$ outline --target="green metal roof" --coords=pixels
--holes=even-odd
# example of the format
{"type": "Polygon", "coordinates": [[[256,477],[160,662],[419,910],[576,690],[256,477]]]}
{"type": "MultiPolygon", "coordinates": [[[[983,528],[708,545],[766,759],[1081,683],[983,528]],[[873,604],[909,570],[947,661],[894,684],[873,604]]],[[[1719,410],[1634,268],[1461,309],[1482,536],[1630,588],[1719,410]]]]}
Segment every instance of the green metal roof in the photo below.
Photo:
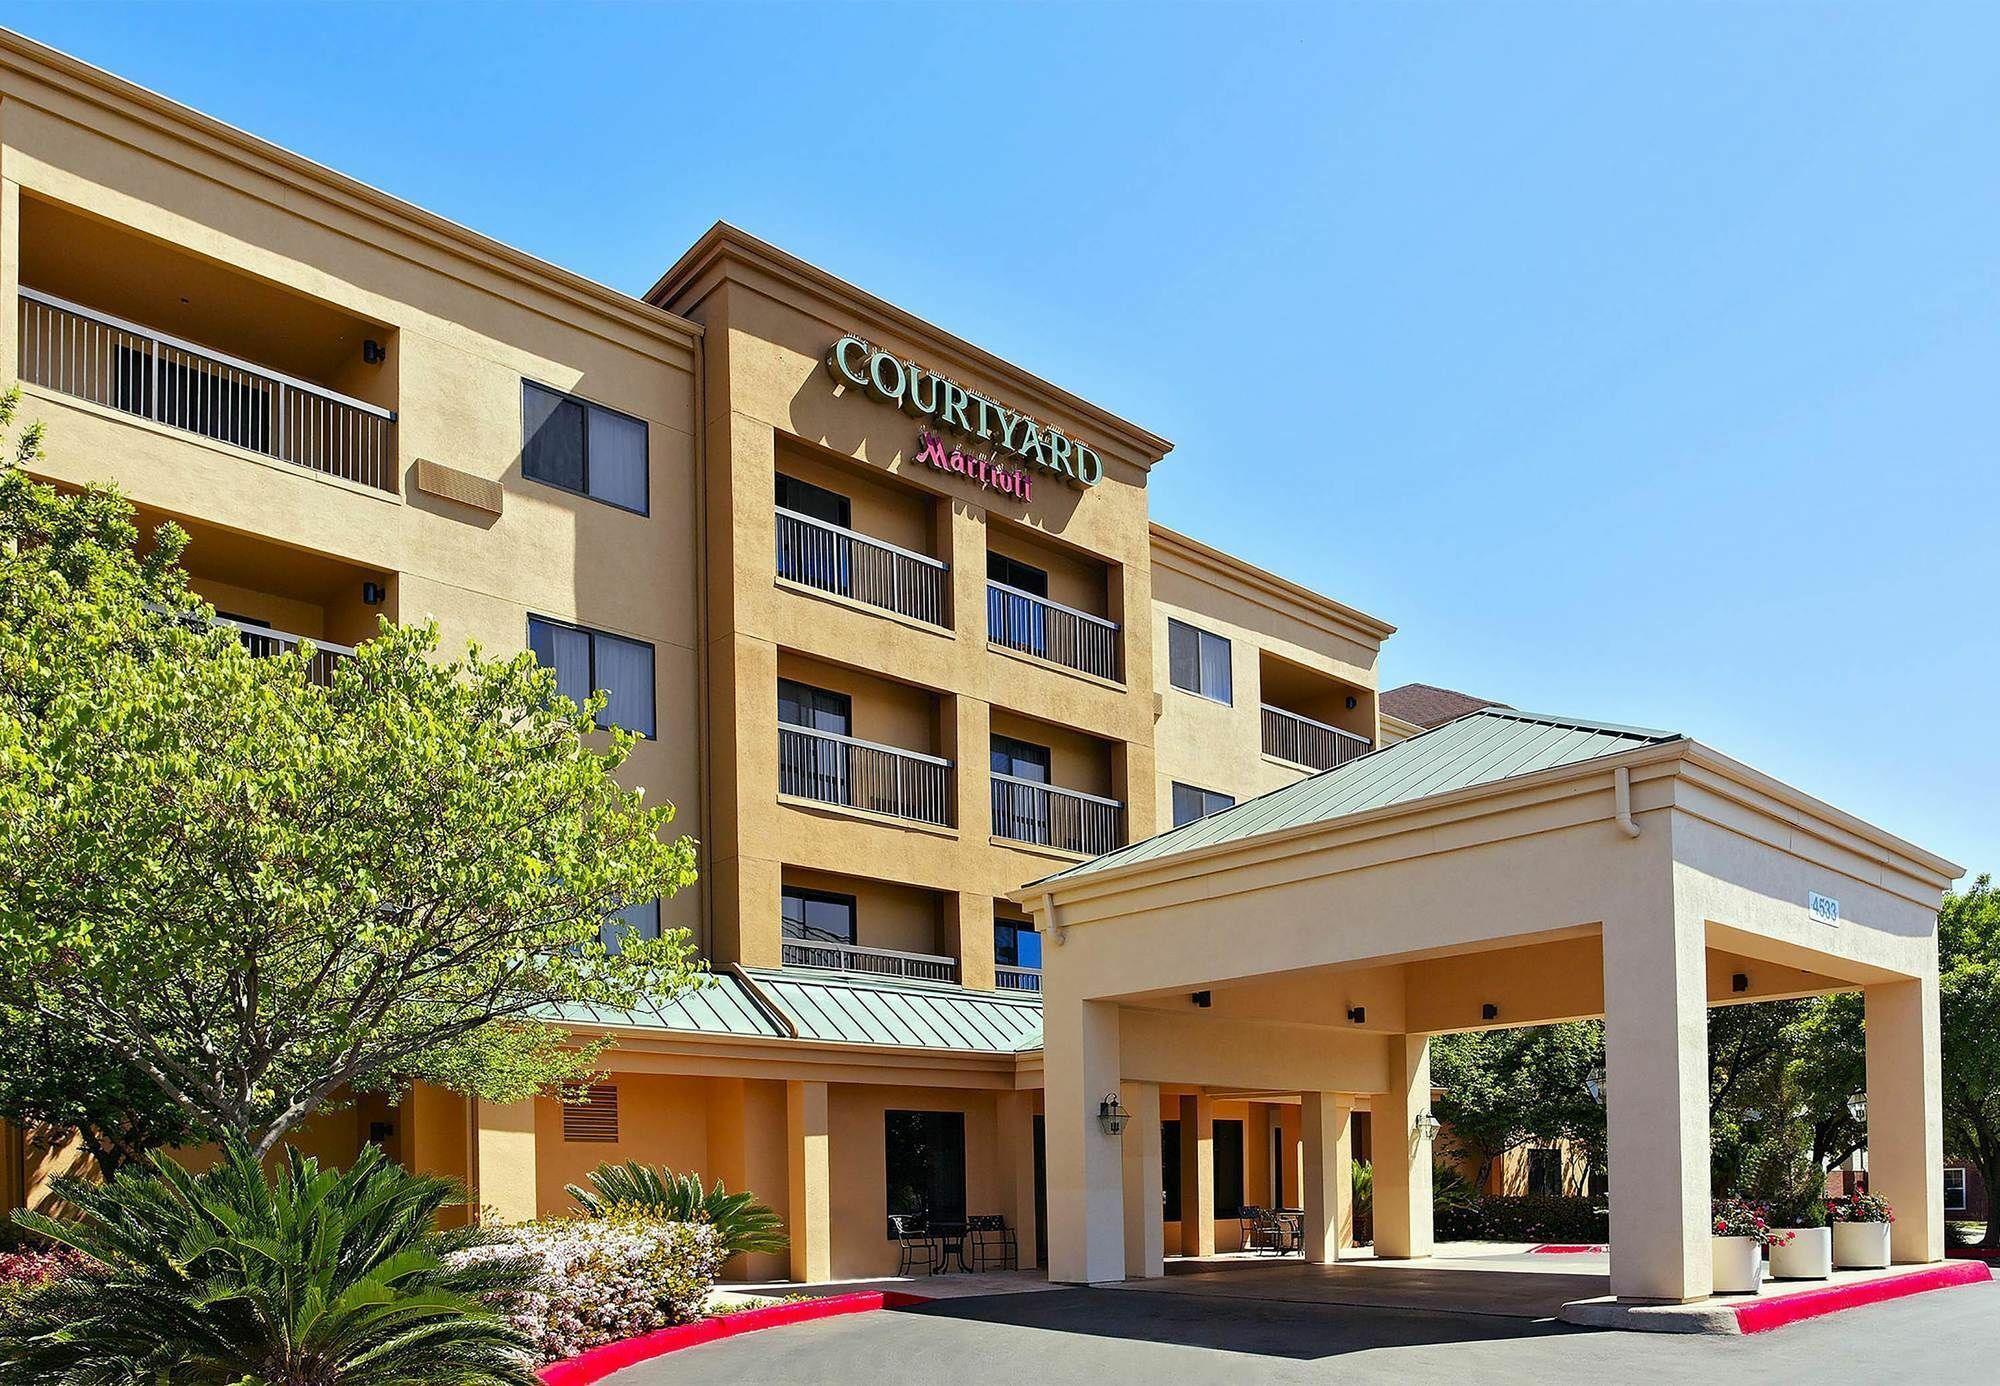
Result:
{"type": "Polygon", "coordinates": [[[1157,859],[1473,787],[1682,738],[1680,734],[1492,708],[1477,711],[1329,770],[1047,877],[1045,883],[1061,882],[1112,868],[1157,859]]]}
{"type": "Polygon", "coordinates": [[[874,1044],[996,1054],[1013,1054],[1027,1036],[1039,1037],[1042,1019],[1039,999],[1011,993],[973,991],[956,987],[829,972],[757,970],[747,972],[761,992],[791,1020],[802,1040],[838,1043],[874,1044]]]}
{"type": "Polygon", "coordinates": [[[666,1002],[649,1001],[630,1011],[586,1004],[573,1004],[554,1008],[553,1018],[576,1023],[659,1029],[744,1037],[783,1038],[788,1032],[744,981],[733,973],[713,973],[711,985],[686,992],[666,1002]]]}

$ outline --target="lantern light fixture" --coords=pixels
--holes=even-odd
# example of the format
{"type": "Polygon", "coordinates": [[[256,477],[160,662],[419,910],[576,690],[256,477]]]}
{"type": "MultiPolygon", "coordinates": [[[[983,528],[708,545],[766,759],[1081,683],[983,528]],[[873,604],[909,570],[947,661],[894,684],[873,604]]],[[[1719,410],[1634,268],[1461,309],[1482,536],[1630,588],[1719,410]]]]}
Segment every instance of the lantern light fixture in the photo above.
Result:
{"type": "Polygon", "coordinates": [[[1100,1102],[1098,1113],[1098,1120],[1104,1133],[1113,1137],[1120,1137],[1130,1119],[1131,1113],[1122,1107],[1116,1092],[1105,1095],[1100,1102]]]}
{"type": "Polygon", "coordinates": [[[1607,1076],[1603,1065],[1596,1065],[1589,1070],[1584,1079],[1585,1088],[1591,1100],[1601,1106],[1606,1104],[1608,1089],[1607,1076]]]}
{"type": "Polygon", "coordinates": [[[1430,1111],[1426,1110],[1417,1115],[1414,1122],[1414,1130],[1419,1139],[1426,1142],[1433,1141],[1441,1129],[1441,1124],[1430,1111]]]}
{"type": "Polygon", "coordinates": [[[1857,1091],[1848,1098],[1847,1109],[1850,1116],[1855,1122],[1865,1124],[1867,1119],[1868,1105],[1868,1099],[1865,1091],[1857,1091]]]}

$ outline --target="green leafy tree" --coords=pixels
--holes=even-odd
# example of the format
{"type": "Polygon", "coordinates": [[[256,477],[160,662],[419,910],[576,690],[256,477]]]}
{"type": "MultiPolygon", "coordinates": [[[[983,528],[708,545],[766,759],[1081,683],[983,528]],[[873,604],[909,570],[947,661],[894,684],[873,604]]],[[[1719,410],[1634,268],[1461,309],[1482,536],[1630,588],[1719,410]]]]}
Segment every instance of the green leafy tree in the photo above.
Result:
{"type": "Polygon", "coordinates": [[[1567,1140],[1579,1145],[1594,1160],[1600,1160],[1604,1144],[1604,1113],[1589,1096],[1586,1076],[1603,1062],[1603,1030],[1598,1022],[1575,1022],[1555,1025],[1439,1036],[1432,1043],[1432,1081],[1443,1093],[1433,1106],[1452,1153],[1477,1165],[1472,1186],[1483,1189],[1494,1165],[1517,1147],[1567,1140]]]}
{"type": "Polygon", "coordinates": [[[77,1027],[0,1006],[0,1116],[54,1148],[74,1138],[105,1179],[156,1147],[198,1143],[207,1134],[190,1120],[189,1114],[121,1054],[84,1035],[77,1027]]]}
{"type": "MultiPolygon", "coordinates": [[[[603,695],[578,708],[533,657],[440,659],[435,626],[384,626],[326,681],[312,677],[309,646],[279,657],[253,658],[191,590],[178,564],[186,536],[164,525],[142,555],[129,503],[103,487],[65,495],[28,477],[41,434],[29,428],[0,474],[0,1005],[124,1056],[199,1129],[243,1138],[259,1156],[340,1091],[427,1081],[502,1102],[582,1079],[600,1052],[541,1019],[567,1003],[627,1006],[700,983],[699,963],[685,930],[607,950],[599,929],[622,904],[668,896],[694,878],[693,843],[665,838],[673,813],[612,778],[635,738],[595,727],[603,695]]],[[[12,424],[13,396],[0,403],[0,426],[12,424]]]]}
{"type": "Polygon", "coordinates": [[[697,1173],[678,1174],[663,1166],[651,1166],[635,1161],[621,1165],[603,1164],[585,1175],[589,1188],[571,1184],[565,1190],[592,1218],[631,1214],[668,1221],[706,1224],[715,1228],[726,1256],[747,1252],[775,1253],[785,1250],[788,1244],[781,1217],[746,1192],[729,1194],[720,1180],[707,1190],[697,1173]]]}
{"type": "Polygon", "coordinates": [[[221,1166],[195,1176],[156,1151],[147,1170],[129,1169],[104,1185],[73,1179],[58,1180],[58,1192],[73,1214],[61,1220],[18,1213],[21,1224],[95,1261],[88,1275],[61,1278],[23,1296],[0,1327],[0,1386],[158,1382],[186,1386],[532,1386],[524,1339],[485,1303],[489,1297],[532,1286],[536,1268],[518,1256],[464,1255],[482,1234],[473,1229],[439,1230],[435,1216],[457,1198],[448,1180],[405,1172],[371,1146],[344,1175],[291,1151],[271,1179],[248,1149],[233,1141],[221,1166]]]}
{"type": "MultiPolygon", "coordinates": [[[[1939,913],[1940,1012],[1944,1138],[1947,1150],[1974,1163],[1989,1190],[2000,1190],[2000,892],[1995,892],[1990,875],[1982,874],[1963,892],[1947,893],[1939,913]]],[[[2000,1218],[1988,1218],[1983,1245],[2000,1248],[2000,1218]]]]}

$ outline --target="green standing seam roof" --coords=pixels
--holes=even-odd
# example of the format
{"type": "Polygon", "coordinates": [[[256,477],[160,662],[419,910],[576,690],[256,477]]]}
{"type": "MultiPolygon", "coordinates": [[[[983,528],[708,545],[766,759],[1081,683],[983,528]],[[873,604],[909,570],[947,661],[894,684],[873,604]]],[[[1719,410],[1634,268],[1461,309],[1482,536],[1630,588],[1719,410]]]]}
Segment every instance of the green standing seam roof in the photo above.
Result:
{"type": "Polygon", "coordinates": [[[1145,862],[1477,786],[1684,738],[1682,734],[1490,708],[1476,711],[1421,734],[1232,807],[1053,874],[1035,884],[1063,882],[1108,869],[1145,862]]]}
{"type": "Polygon", "coordinates": [[[551,1018],[575,1023],[671,1030],[742,1037],[783,1038],[788,1032],[740,977],[724,972],[712,974],[712,985],[689,991],[664,1002],[648,1001],[640,1007],[628,1010],[578,1003],[552,1008],[551,1018]]]}
{"type": "Polygon", "coordinates": [[[828,972],[756,970],[746,972],[761,992],[792,1021],[801,1040],[836,1043],[873,1044],[993,1054],[1012,1054],[1032,1035],[1038,1043],[1042,1019],[1039,999],[1019,994],[972,991],[961,988],[828,972]]]}

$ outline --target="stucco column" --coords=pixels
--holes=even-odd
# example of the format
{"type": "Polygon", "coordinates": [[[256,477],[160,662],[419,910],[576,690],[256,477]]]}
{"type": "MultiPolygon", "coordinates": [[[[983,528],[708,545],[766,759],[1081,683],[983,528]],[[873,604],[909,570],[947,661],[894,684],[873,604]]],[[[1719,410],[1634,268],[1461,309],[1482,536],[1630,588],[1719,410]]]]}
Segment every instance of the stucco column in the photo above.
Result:
{"type": "Polygon", "coordinates": [[[1682,1302],[1707,1296],[1712,1288],[1707,1020],[1704,927],[1700,917],[1682,917],[1667,900],[1659,908],[1604,922],[1603,945],[1611,1265],[1611,1289],[1620,1299],[1682,1302]]]}
{"type": "Polygon", "coordinates": [[[1068,1000],[1057,994],[1045,999],[1045,1125],[1049,1279],[1067,1283],[1101,1283],[1123,1279],[1125,1270],[1122,1154],[1118,1138],[1102,1132],[1097,1119],[1099,1101],[1119,1087],[1119,1015],[1115,1003],[1068,1000]]]}
{"type": "Polygon", "coordinates": [[[1002,1173],[1003,1212],[1016,1234],[1020,1266],[1025,1269],[1036,1264],[1037,1213],[1035,1199],[1033,1138],[1034,1104],[1032,1092],[1018,1091],[1001,1094],[995,1114],[999,1125],[999,1167],[1002,1173]]]}
{"type": "Polygon", "coordinates": [[[532,1222],[539,1214],[536,1132],[536,1099],[530,1098],[504,1105],[476,1099],[473,1163],[476,1174],[476,1196],[473,1201],[482,1221],[488,1218],[505,1223],[532,1222]]]}
{"type": "MultiPolygon", "coordinates": [[[[19,183],[12,179],[0,180],[0,303],[16,304],[19,285],[20,191],[19,183]]],[[[0,381],[14,382],[18,374],[19,360],[19,312],[11,310],[0,317],[0,381]]]]}
{"type": "Polygon", "coordinates": [[[1180,1097],[1181,1254],[1185,1256],[1210,1256],[1215,1255],[1213,1132],[1213,1102],[1204,1092],[1180,1097]]]}
{"type": "Polygon", "coordinates": [[[1132,1115],[1122,1137],[1126,1266],[1128,1278],[1152,1278],[1164,1275],[1162,1135],[1160,1091],[1157,1083],[1127,1082],[1121,1091],[1122,1102],[1132,1115]]]}
{"type": "Polygon", "coordinates": [[[1318,1092],[1302,1093],[1301,1145],[1303,1150],[1302,1204],[1304,1211],[1304,1257],[1308,1263],[1331,1264],[1337,1261],[1340,1249],[1352,1244],[1353,1228],[1351,1154],[1351,1100],[1343,1096],[1318,1092]]]}
{"type": "Polygon", "coordinates": [[[1427,1035],[1389,1035],[1385,1044],[1386,1092],[1372,1108],[1373,1229],[1375,1254],[1382,1259],[1425,1258],[1433,1252],[1431,1143],[1416,1134],[1417,1117],[1429,1110],[1431,1082],[1427,1035]]]}
{"type": "Polygon", "coordinates": [[[959,962],[961,986],[991,991],[995,986],[995,915],[993,897],[983,894],[960,892],[950,898],[946,908],[950,915],[947,921],[945,945],[959,962]]]}
{"type": "Polygon", "coordinates": [[[787,1082],[787,1129],[789,1186],[787,1231],[789,1242],[791,1279],[804,1284],[831,1280],[830,1234],[831,1208],[829,1089],[825,1082],[787,1082]]]}
{"type": "Polygon", "coordinates": [[[1868,1135],[1868,1190],[1889,1200],[1896,1218],[1891,1231],[1891,1256],[1898,1263],[1932,1263],[1944,1258],[1939,1001],[1936,977],[1925,977],[1864,988],[1868,1135]]]}

